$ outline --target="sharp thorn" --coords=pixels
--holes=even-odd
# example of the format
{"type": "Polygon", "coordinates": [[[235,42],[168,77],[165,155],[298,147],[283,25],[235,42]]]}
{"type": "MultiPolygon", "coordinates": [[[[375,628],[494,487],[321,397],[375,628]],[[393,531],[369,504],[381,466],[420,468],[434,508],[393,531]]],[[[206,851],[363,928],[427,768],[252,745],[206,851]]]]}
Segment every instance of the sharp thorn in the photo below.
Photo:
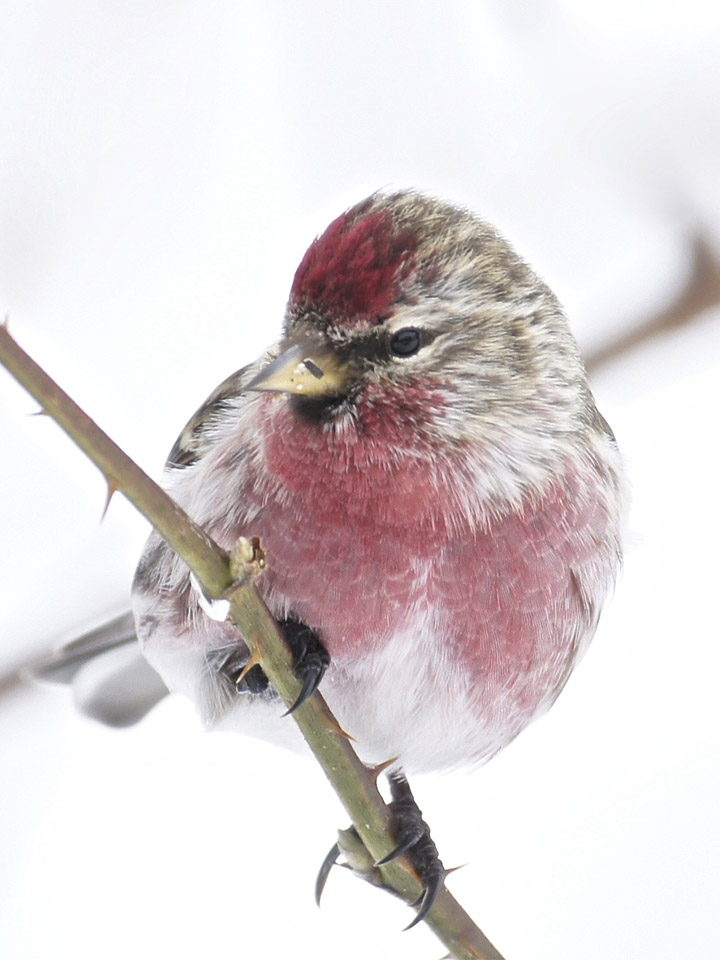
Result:
{"type": "Polygon", "coordinates": [[[340,855],[340,846],[335,842],[324,859],[317,876],[315,887],[315,900],[318,907],[320,907],[321,898],[328,878],[333,866],[334,866],[340,855]]]}
{"type": "Polygon", "coordinates": [[[371,775],[376,782],[381,774],[387,769],[398,762],[398,758],[394,757],[374,766],[368,768],[371,775]]]}
{"type": "Polygon", "coordinates": [[[355,737],[354,737],[342,728],[333,716],[332,720],[326,719],[325,724],[327,728],[351,742],[356,743],[357,741],[355,737]]]}
{"type": "Polygon", "coordinates": [[[249,659],[235,679],[235,683],[236,687],[240,685],[251,670],[256,666],[260,665],[261,661],[259,655],[255,652],[253,652],[249,659]]]}
{"type": "Polygon", "coordinates": [[[45,416],[49,416],[48,412],[43,408],[40,409],[29,414],[31,416],[36,417],[45,416]]]}
{"type": "Polygon", "coordinates": [[[107,495],[104,507],[101,516],[100,523],[104,520],[107,514],[109,506],[113,496],[117,492],[118,488],[112,481],[108,481],[107,495]]]}
{"type": "Polygon", "coordinates": [[[478,960],[483,960],[483,956],[475,950],[475,948],[464,939],[460,939],[463,946],[467,951],[469,953],[478,960]]]}

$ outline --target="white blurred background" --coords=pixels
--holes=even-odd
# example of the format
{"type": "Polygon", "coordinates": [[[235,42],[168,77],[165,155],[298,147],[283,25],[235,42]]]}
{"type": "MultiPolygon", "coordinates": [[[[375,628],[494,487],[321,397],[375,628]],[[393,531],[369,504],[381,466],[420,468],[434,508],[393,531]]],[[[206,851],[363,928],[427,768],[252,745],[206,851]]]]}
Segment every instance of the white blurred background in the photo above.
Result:
{"type": "MultiPolygon", "coordinates": [[[[634,488],[631,542],[624,575],[592,649],[552,712],[490,765],[471,774],[421,779],[414,786],[447,864],[468,864],[448,884],[509,960],[669,960],[720,955],[720,880],[717,571],[720,356],[720,8],[714,1],[464,0],[393,2],[110,0],[5,0],[0,10],[0,305],[19,341],[145,469],[157,476],[178,428],[214,385],[276,337],[294,268],[308,243],[339,211],[380,186],[414,186],[469,206],[499,226],[563,299],[591,368],[596,395],[625,452],[634,488]]],[[[443,949],[426,929],[400,932],[411,916],[404,906],[335,870],[319,912],[311,899],[315,870],[345,816],[313,763],[238,736],[202,733],[188,704],[168,700],[134,730],[108,731],[76,713],[68,690],[15,683],[17,667],[126,604],[130,577],[148,528],[118,497],[100,525],[106,490],[99,474],[11,380],[0,370],[0,676],[0,956],[14,960],[223,956],[437,958],[443,949]]]]}

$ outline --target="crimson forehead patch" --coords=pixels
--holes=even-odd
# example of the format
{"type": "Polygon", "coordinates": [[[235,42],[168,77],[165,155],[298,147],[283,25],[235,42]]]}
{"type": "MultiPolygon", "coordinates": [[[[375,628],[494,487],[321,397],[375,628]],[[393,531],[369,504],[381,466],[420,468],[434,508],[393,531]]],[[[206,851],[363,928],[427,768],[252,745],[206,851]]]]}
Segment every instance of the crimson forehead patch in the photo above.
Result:
{"type": "Polygon", "coordinates": [[[418,242],[416,234],[409,230],[395,232],[391,214],[385,210],[358,217],[356,208],[341,215],[309,247],[295,274],[290,296],[293,305],[310,305],[331,311],[334,320],[355,325],[358,321],[376,323],[388,316],[397,294],[399,283],[410,272],[418,242]]]}

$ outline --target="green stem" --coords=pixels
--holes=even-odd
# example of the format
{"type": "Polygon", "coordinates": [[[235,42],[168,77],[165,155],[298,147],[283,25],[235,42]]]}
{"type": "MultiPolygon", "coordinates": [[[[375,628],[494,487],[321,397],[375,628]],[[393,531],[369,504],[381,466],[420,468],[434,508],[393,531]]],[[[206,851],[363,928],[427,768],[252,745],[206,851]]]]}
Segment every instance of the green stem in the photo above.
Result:
{"type": "MultiPolygon", "coordinates": [[[[274,619],[252,583],[233,584],[227,554],[85,414],[78,405],[19,347],[4,324],[0,325],[0,362],[100,469],[107,481],[110,495],[118,490],[146,517],[194,573],[209,598],[229,597],[232,620],[287,706],[295,701],[300,687],[293,673],[292,656],[274,619]]],[[[378,791],[375,776],[361,762],[320,694],[315,693],[292,715],[348,813],[364,845],[376,862],[394,848],[390,813],[378,791]]],[[[504,960],[447,890],[443,890],[425,921],[458,960],[504,960]]],[[[422,892],[408,860],[400,858],[380,868],[386,886],[411,904],[422,892]]]]}

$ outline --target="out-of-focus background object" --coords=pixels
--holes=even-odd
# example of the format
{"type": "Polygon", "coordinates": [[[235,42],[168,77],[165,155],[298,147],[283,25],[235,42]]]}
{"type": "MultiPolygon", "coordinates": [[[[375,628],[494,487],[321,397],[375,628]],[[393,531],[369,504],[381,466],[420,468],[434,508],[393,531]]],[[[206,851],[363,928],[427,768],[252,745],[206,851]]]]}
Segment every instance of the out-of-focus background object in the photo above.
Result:
{"type": "MultiPolygon", "coordinates": [[[[447,863],[468,863],[450,886],[509,959],[662,960],[719,954],[718,764],[717,489],[717,414],[720,400],[720,8],[712,2],[453,0],[444,3],[188,2],[8,2],[0,10],[0,305],[20,341],[141,465],[156,475],[183,420],[215,385],[275,338],[294,269],[308,243],[340,210],[380,186],[414,186],[467,205],[497,224],[561,296],[591,367],[597,397],[626,454],[635,494],[625,574],[590,653],[552,712],[485,769],[414,784],[447,863]]],[[[250,956],[433,957],[438,945],[426,930],[398,933],[409,917],[404,907],[336,870],[319,914],[311,901],[314,869],[345,817],[312,763],[241,737],[203,734],[187,704],[168,700],[131,731],[109,731],[76,714],[68,691],[20,684],[16,670],[52,645],[121,610],[147,527],[126,504],[114,501],[103,524],[104,485],[97,473],[8,377],[1,373],[0,555],[0,955],[16,960],[241,953],[250,956]]]]}

